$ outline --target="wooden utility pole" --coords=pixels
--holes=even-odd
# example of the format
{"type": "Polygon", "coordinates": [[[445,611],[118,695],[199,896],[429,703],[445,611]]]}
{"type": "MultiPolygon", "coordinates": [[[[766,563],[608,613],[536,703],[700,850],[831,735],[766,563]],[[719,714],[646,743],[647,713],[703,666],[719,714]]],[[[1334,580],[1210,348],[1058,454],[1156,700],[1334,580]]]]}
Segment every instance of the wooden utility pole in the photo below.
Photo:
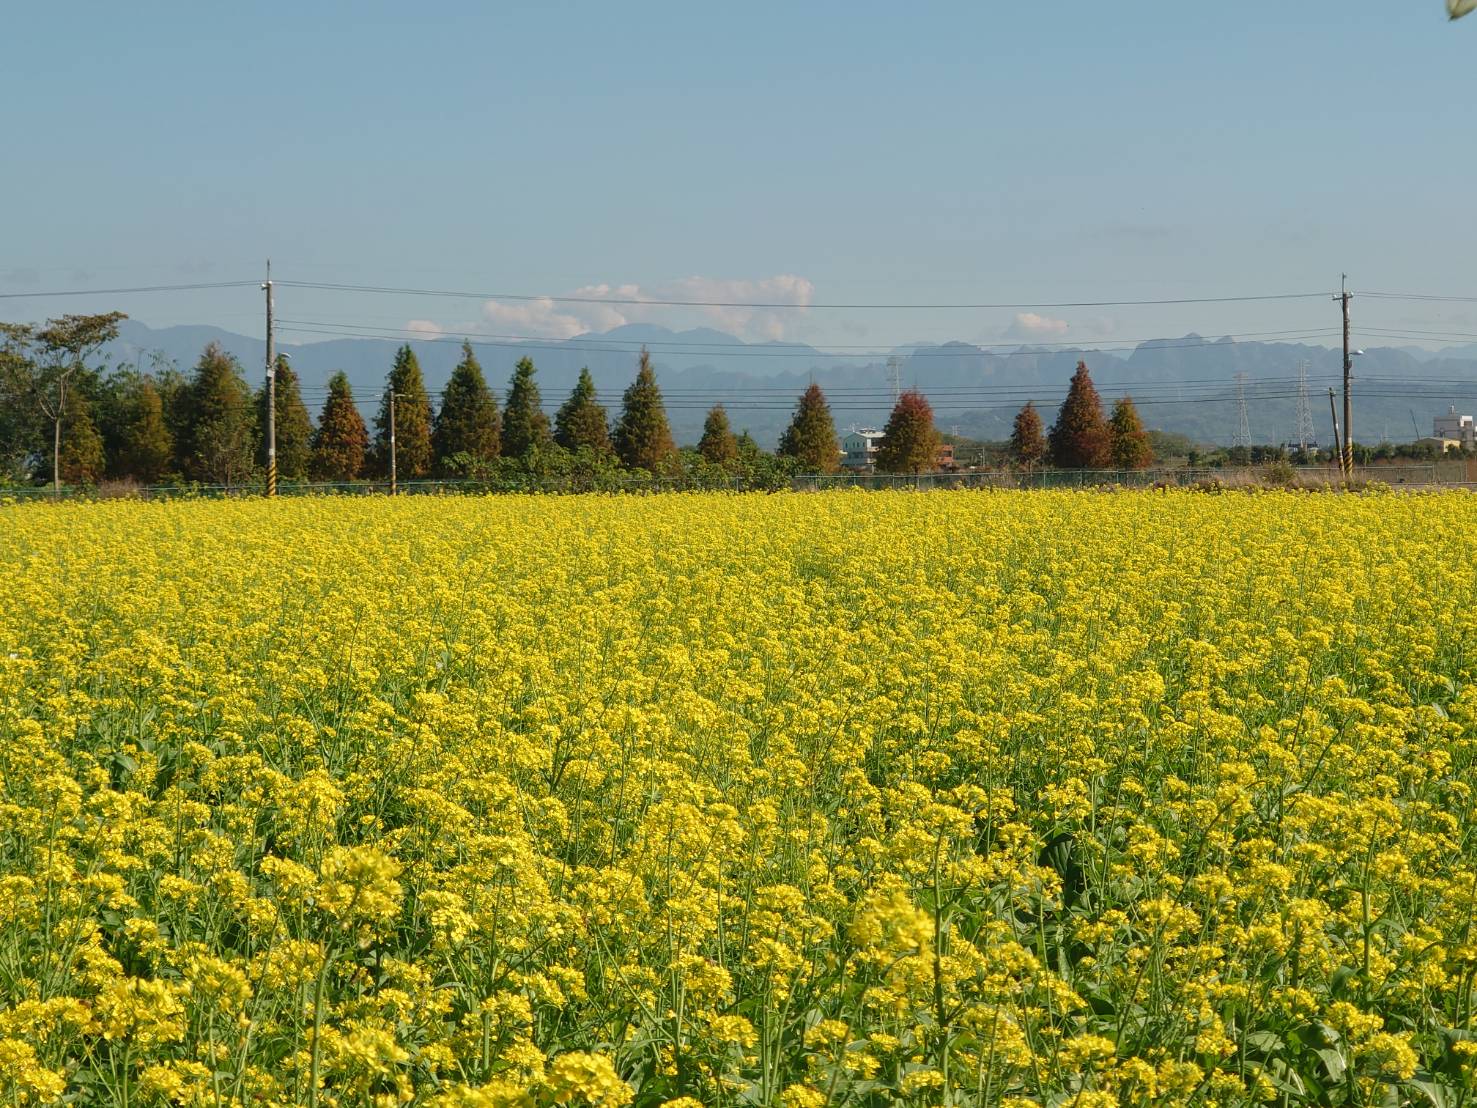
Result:
{"type": "Polygon", "coordinates": [[[1335,452],[1339,459],[1341,473],[1343,473],[1343,452],[1340,442],[1339,422],[1335,402],[1334,390],[1330,387],[1329,392],[1330,411],[1333,428],[1334,444],[1335,452]]]}
{"type": "Polygon", "coordinates": [[[276,358],[274,340],[273,305],[273,287],[270,275],[270,260],[267,264],[267,279],[263,286],[266,297],[266,451],[267,456],[266,497],[275,497],[277,489],[276,435],[276,413],[275,408],[276,386],[276,358]]]}
{"type": "Polygon", "coordinates": [[[390,474],[390,495],[395,496],[397,491],[396,429],[395,431],[396,404],[397,395],[392,389],[389,393],[389,452],[390,474]]]}
{"type": "Polygon", "coordinates": [[[1350,346],[1350,304],[1351,294],[1346,290],[1346,274],[1341,276],[1341,292],[1338,298],[1341,302],[1342,318],[1343,380],[1343,448],[1341,454],[1341,465],[1345,479],[1351,479],[1353,466],[1351,381],[1352,361],[1350,346]]]}

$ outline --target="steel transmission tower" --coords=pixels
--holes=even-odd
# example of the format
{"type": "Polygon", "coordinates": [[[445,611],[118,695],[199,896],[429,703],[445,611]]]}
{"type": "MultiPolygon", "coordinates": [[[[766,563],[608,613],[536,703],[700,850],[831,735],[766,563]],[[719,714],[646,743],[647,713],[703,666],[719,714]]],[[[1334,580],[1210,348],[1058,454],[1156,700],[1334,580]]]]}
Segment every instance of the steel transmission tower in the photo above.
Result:
{"type": "Polygon", "coordinates": [[[1250,447],[1251,443],[1247,402],[1245,390],[1246,374],[1238,371],[1234,376],[1238,409],[1238,426],[1232,442],[1233,448],[1237,446],[1250,447]]]}
{"type": "Polygon", "coordinates": [[[1313,421],[1308,384],[1309,361],[1304,360],[1298,366],[1298,391],[1296,437],[1301,451],[1306,451],[1311,447],[1316,447],[1316,433],[1313,421]]]}

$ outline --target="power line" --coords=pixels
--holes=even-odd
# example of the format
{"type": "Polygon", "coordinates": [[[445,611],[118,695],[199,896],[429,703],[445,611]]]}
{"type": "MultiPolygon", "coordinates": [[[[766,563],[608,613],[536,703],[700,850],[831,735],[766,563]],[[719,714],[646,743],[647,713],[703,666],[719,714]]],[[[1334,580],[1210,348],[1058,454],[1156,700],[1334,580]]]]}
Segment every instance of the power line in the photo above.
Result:
{"type": "Polygon", "coordinates": [[[12,292],[0,293],[0,299],[38,298],[129,294],[248,287],[258,286],[260,281],[228,281],[223,282],[144,286],[119,288],[54,290],[39,292],[12,292]]]}
{"type": "Polygon", "coordinates": [[[321,290],[428,297],[534,302],[681,307],[740,308],[772,310],[836,309],[841,310],[966,310],[1162,306],[1197,304],[1256,302],[1308,299],[1327,295],[1323,293],[1292,293],[1190,298],[1036,302],[959,303],[813,303],[699,300],[680,300],[657,298],[585,296],[461,291],[312,282],[280,281],[279,286],[321,290]]]}
{"type": "Polygon", "coordinates": [[[1444,295],[1383,292],[1360,292],[1361,297],[1396,300],[1442,302],[1477,303],[1477,296],[1444,295]]]}
{"type": "MultiPolygon", "coordinates": [[[[674,347],[731,351],[735,348],[778,356],[797,357],[846,350],[885,356],[911,349],[904,357],[923,356],[942,344],[899,343],[888,349],[878,349],[879,344],[825,344],[826,351],[801,343],[747,343],[738,339],[727,342],[676,341],[609,338],[593,333],[562,339],[546,336],[488,333],[463,330],[417,328],[323,320],[279,320],[279,323],[318,328],[342,328],[342,337],[356,337],[352,332],[385,332],[438,341],[442,339],[470,339],[474,335],[486,345],[488,340],[546,345],[553,349],[569,349],[568,343],[576,340],[599,343],[602,350],[607,345],[617,352],[624,348],[653,347],[674,347]],[[785,346],[789,351],[768,351],[768,347],[785,346]]],[[[1166,338],[1161,335],[1142,338],[1114,338],[1065,340],[1058,342],[1024,342],[1020,341],[959,343],[982,350],[1028,348],[1027,352],[1056,348],[1089,352],[1111,345],[1158,343],[1166,338]]],[[[1302,336],[1313,333],[1304,327],[1270,331],[1231,333],[1214,338],[1202,337],[1206,342],[1218,342],[1223,338],[1242,339],[1282,336],[1302,336]]],[[[378,334],[366,337],[386,337],[378,334]]]]}
{"type": "MultiPolygon", "coordinates": [[[[344,338],[399,338],[432,335],[427,341],[461,338],[475,348],[503,348],[508,342],[467,339],[459,332],[430,332],[395,328],[362,329],[358,332],[347,332],[331,327],[307,326],[282,320],[277,329],[297,334],[313,334],[344,338]]],[[[842,353],[817,350],[804,352],[755,350],[751,348],[728,349],[666,350],[668,356],[684,353],[703,358],[814,358],[858,360],[866,356],[861,353],[842,353]]],[[[989,350],[975,345],[975,352],[927,350],[908,355],[908,359],[983,356],[999,358],[1033,356],[1056,353],[1115,353],[1112,349],[1088,346],[1071,346],[1057,350],[1035,349],[989,350]]],[[[1162,343],[1155,340],[1135,340],[1139,342],[1154,342],[1149,350],[1186,349],[1245,344],[1262,340],[1223,337],[1187,343],[1162,343]]],[[[618,348],[580,345],[552,340],[532,340],[548,344],[549,350],[594,353],[617,353],[628,352],[618,348]]],[[[1339,332],[1326,330],[1287,333],[1284,341],[1291,344],[1294,338],[1309,339],[1331,337],[1339,332]]]]}
{"type": "Polygon", "coordinates": [[[1466,338],[1477,339],[1477,333],[1448,331],[1386,328],[1366,325],[1356,328],[1359,333],[1373,334],[1377,337],[1412,338],[1420,337],[1455,338],[1466,338]]]}

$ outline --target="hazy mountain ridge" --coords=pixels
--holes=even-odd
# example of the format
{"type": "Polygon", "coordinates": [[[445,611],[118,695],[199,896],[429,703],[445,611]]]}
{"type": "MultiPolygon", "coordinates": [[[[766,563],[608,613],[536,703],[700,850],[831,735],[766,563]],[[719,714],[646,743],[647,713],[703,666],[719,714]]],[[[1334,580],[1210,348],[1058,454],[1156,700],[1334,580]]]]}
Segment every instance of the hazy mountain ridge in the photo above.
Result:
{"type": "MultiPolygon", "coordinates": [[[[1105,401],[1134,394],[1147,425],[1217,443],[1229,443],[1237,425],[1234,373],[1246,373],[1249,422],[1254,442],[1285,442],[1295,436],[1297,366],[1308,361],[1313,421],[1321,441],[1330,439],[1327,390],[1340,376],[1339,350],[1298,344],[1213,340],[1193,335],[1147,341],[1131,351],[1019,347],[986,351],[968,343],[911,344],[899,349],[901,384],[930,393],[939,426],[974,437],[1000,439],[1008,436],[1014,414],[1028,396],[1036,401],[1049,425],[1078,359],[1086,359],[1105,401]]],[[[613,418],[634,372],[640,343],[647,343],[662,385],[675,435],[682,442],[696,442],[707,408],[722,399],[734,424],[769,446],[776,441],[800,392],[813,380],[828,392],[838,429],[886,420],[893,381],[886,354],[839,355],[797,343],[750,343],[706,327],[677,333],[651,324],[632,324],[610,331],[541,342],[474,340],[489,383],[501,396],[516,360],[532,357],[545,405],[552,411],[567,396],[581,368],[587,365],[613,418]]],[[[1356,439],[1404,441],[1430,433],[1432,417],[1454,403],[1463,411],[1477,407],[1477,347],[1471,345],[1434,352],[1372,347],[1356,362],[1356,439]],[[1360,398],[1360,377],[1410,381],[1410,391],[1384,380],[1360,398]]],[[[345,370],[366,411],[376,402],[400,339],[349,338],[303,343],[284,333],[278,347],[290,355],[314,409],[331,372],[345,370]]],[[[130,319],[107,354],[111,362],[148,366],[155,351],[187,372],[208,342],[215,341],[238,359],[253,387],[260,381],[265,358],[264,340],[204,325],[154,329],[130,319]]],[[[412,340],[430,391],[440,390],[462,352],[460,339],[412,340]]]]}

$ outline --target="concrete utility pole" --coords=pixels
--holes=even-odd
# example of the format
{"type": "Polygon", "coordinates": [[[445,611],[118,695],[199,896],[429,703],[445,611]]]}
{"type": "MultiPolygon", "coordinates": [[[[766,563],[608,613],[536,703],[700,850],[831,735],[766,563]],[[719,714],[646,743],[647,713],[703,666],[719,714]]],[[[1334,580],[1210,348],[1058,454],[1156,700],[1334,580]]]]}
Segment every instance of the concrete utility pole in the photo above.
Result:
{"type": "Polygon", "coordinates": [[[397,395],[392,389],[389,394],[389,450],[390,472],[390,495],[397,495],[396,443],[396,403],[397,395]]]}
{"type": "Polygon", "coordinates": [[[275,497],[277,489],[276,435],[275,397],[276,393],[276,358],[274,342],[273,304],[273,287],[270,275],[270,259],[267,263],[267,279],[263,286],[266,297],[266,448],[267,457],[266,496],[275,497]]]}
{"type": "Polygon", "coordinates": [[[1346,287],[1347,274],[1341,276],[1341,292],[1338,298],[1342,307],[1343,369],[1343,446],[1341,454],[1341,465],[1346,481],[1352,477],[1353,458],[1352,447],[1352,411],[1351,388],[1352,357],[1350,349],[1350,302],[1351,296],[1346,287]]]}

